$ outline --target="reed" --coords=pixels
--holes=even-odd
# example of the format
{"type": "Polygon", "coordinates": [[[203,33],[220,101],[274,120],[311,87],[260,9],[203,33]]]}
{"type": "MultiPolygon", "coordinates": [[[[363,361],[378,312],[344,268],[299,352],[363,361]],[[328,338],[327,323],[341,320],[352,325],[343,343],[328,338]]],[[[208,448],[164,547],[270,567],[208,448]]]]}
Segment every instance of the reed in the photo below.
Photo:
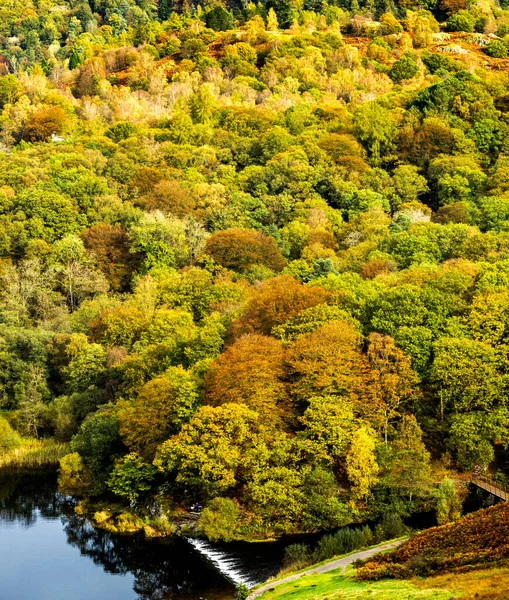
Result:
{"type": "Polygon", "coordinates": [[[0,468],[9,468],[13,469],[46,467],[57,465],[60,459],[69,451],[68,444],[45,439],[41,440],[24,438],[18,446],[0,452],[0,468]]]}

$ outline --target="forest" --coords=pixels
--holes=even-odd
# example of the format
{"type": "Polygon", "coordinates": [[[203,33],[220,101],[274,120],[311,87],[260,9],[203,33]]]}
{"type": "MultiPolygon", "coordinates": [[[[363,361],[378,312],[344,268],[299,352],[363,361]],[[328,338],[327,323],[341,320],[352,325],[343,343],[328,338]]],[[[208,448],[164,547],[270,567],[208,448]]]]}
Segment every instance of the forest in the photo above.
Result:
{"type": "MultiPolygon", "coordinates": [[[[209,539],[252,539],[323,530],[436,508],[441,524],[460,515],[462,490],[451,483],[481,466],[505,484],[509,454],[509,9],[485,1],[429,0],[416,6],[405,0],[269,0],[265,2],[137,0],[3,0],[0,15],[0,455],[27,447],[59,456],[61,489],[95,503],[118,506],[122,516],[167,534],[192,503],[204,506],[198,526],[209,539]]],[[[110,514],[97,510],[96,523],[110,514]]]]}

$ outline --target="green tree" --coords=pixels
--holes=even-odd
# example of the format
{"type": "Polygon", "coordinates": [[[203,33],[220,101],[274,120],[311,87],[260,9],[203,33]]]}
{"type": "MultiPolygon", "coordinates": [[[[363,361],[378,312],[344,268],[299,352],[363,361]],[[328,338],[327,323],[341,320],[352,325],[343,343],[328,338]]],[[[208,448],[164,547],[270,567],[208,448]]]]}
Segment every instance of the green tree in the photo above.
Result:
{"type": "Polygon", "coordinates": [[[372,162],[376,165],[380,163],[383,157],[390,153],[394,147],[394,143],[398,130],[393,115],[391,111],[374,102],[369,102],[359,107],[354,116],[354,126],[356,135],[366,148],[371,158],[372,162]]]}
{"type": "Polygon", "coordinates": [[[446,479],[441,482],[436,492],[437,498],[437,520],[439,525],[443,525],[455,521],[459,519],[461,515],[461,509],[462,507],[453,481],[449,479],[446,479]]]}
{"type": "Polygon", "coordinates": [[[210,540],[215,542],[219,541],[230,542],[235,539],[238,531],[240,513],[237,506],[231,499],[225,498],[214,498],[204,509],[201,515],[198,523],[198,527],[205,535],[210,540]]]}
{"type": "Polygon", "coordinates": [[[413,56],[407,54],[402,56],[399,60],[395,61],[388,72],[389,77],[396,83],[400,83],[404,80],[413,78],[419,72],[419,68],[413,56]]]}
{"type": "Polygon", "coordinates": [[[233,17],[232,13],[228,11],[222,6],[216,6],[206,14],[206,23],[208,27],[216,31],[227,31],[233,28],[233,17]]]}
{"type": "Polygon", "coordinates": [[[431,378],[438,403],[438,412],[441,419],[446,414],[468,413],[477,410],[490,411],[503,395],[503,382],[497,367],[498,363],[496,353],[492,347],[485,343],[467,339],[443,338],[434,343],[434,352],[435,356],[431,370],[431,378]]]}
{"type": "Polygon", "coordinates": [[[93,386],[99,385],[102,377],[106,371],[106,351],[102,345],[94,343],[89,343],[85,334],[72,334],[65,349],[67,364],[62,367],[61,372],[64,378],[67,387],[70,392],[82,392],[93,386]]]}
{"type": "Polygon", "coordinates": [[[117,461],[108,481],[108,486],[111,491],[118,496],[126,498],[132,503],[136,502],[141,494],[150,490],[152,486],[154,477],[158,470],[153,466],[144,462],[142,458],[135,453],[130,453],[117,461]]]}
{"type": "Polygon", "coordinates": [[[422,431],[413,415],[405,415],[400,422],[395,440],[390,445],[389,466],[384,476],[385,481],[388,487],[407,497],[411,503],[414,497],[424,496],[428,491],[431,483],[430,474],[430,455],[422,440],[422,431]]]}
{"type": "Polygon", "coordinates": [[[0,77],[0,110],[7,104],[12,103],[17,99],[19,92],[19,83],[17,78],[11,74],[0,77]]]}
{"type": "Polygon", "coordinates": [[[99,495],[105,491],[107,481],[114,465],[114,461],[125,453],[119,432],[119,421],[108,408],[88,416],[71,442],[71,450],[78,453],[82,460],[83,466],[91,471],[92,475],[89,493],[93,495],[99,495]]]}

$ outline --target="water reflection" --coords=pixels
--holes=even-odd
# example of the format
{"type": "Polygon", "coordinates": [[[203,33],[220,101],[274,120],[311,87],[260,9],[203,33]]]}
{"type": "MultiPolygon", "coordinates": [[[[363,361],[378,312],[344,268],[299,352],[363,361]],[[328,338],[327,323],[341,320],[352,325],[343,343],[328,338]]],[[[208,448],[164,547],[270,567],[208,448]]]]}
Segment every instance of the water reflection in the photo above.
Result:
{"type": "MultiPolygon", "coordinates": [[[[100,568],[88,573],[86,579],[95,588],[105,584],[94,579],[107,573],[113,575],[123,575],[132,579],[133,597],[142,600],[195,599],[226,600],[234,597],[234,586],[183,539],[159,540],[148,541],[139,536],[118,536],[92,527],[88,521],[74,513],[72,502],[57,492],[55,475],[28,475],[13,474],[0,480],[0,547],[9,540],[16,543],[23,553],[23,530],[30,529],[30,536],[25,536],[30,546],[26,548],[26,557],[30,557],[34,544],[34,538],[55,555],[55,583],[57,587],[62,578],[59,572],[64,561],[63,552],[75,553],[74,547],[79,549],[82,560],[72,561],[66,569],[76,568],[76,576],[87,567],[82,558],[88,557],[100,568]],[[66,540],[58,546],[54,538],[61,535],[66,540]],[[47,526],[52,520],[55,526],[49,530],[47,526]]],[[[1,582],[3,590],[16,590],[16,596],[2,596],[2,600],[34,600],[39,597],[30,581],[33,566],[33,578],[41,576],[29,560],[24,568],[23,581],[9,581],[9,553],[3,547],[1,582]]],[[[104,600],[111,598],[126,598],[118,590],[118,594],[98,596],[104,600]]],[[[115,580],[125,591],[126,579],[121,577],[115,580]]],[[[68,594],[59,596],[57,590],[51,598],[70,598],[68,594]]],[[[48,578],[48,568],[53,568],[51,563],[44,566],[44,575],[48,578]]],[[[96,597],[84,590],[81,597],[86,598],[96,597]]],[[[73,574],[66,572],[65,577],[72,580],[73,574]]]]}
{"type": "Polygon", "coordinates": [[[74,514],[64,514],[62,520],[67,537],[68,543],[79,548],[82,555],[90,557],[96,565],[101,565],[106,572],[116,574],[132,573],[134,577],[134,591],[144,600],[155,600],[171,598],[196,598],[204,594],[209,598],[233,598],[233,586],[219,573],[191,549],[186,541],[180,539],[147,541],[140,536],[113,536],[106,532],[92,527],[85,519],[74,514]]]}

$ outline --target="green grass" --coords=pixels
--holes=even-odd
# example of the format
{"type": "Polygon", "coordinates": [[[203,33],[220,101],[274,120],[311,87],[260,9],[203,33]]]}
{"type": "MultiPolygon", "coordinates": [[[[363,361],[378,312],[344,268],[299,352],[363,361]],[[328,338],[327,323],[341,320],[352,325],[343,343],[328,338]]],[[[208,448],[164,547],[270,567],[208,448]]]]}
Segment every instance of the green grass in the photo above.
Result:
{"type": "Polygon", "coordinates": [[[286,600],[368,600],[376,598],[376,600],[419,600],[423,599],[446,600],[452,599],[454,595],[449,591],[436,589],[420,589],[410,582],[390,580],[368,583],[355,581],[352,575],[354,569],[350,569],[342,576],[339,570],[317,575],[307,575],[289,583],[280,585],[260,596],[261,600],[271,600],[275,599],[286,600]]]}

